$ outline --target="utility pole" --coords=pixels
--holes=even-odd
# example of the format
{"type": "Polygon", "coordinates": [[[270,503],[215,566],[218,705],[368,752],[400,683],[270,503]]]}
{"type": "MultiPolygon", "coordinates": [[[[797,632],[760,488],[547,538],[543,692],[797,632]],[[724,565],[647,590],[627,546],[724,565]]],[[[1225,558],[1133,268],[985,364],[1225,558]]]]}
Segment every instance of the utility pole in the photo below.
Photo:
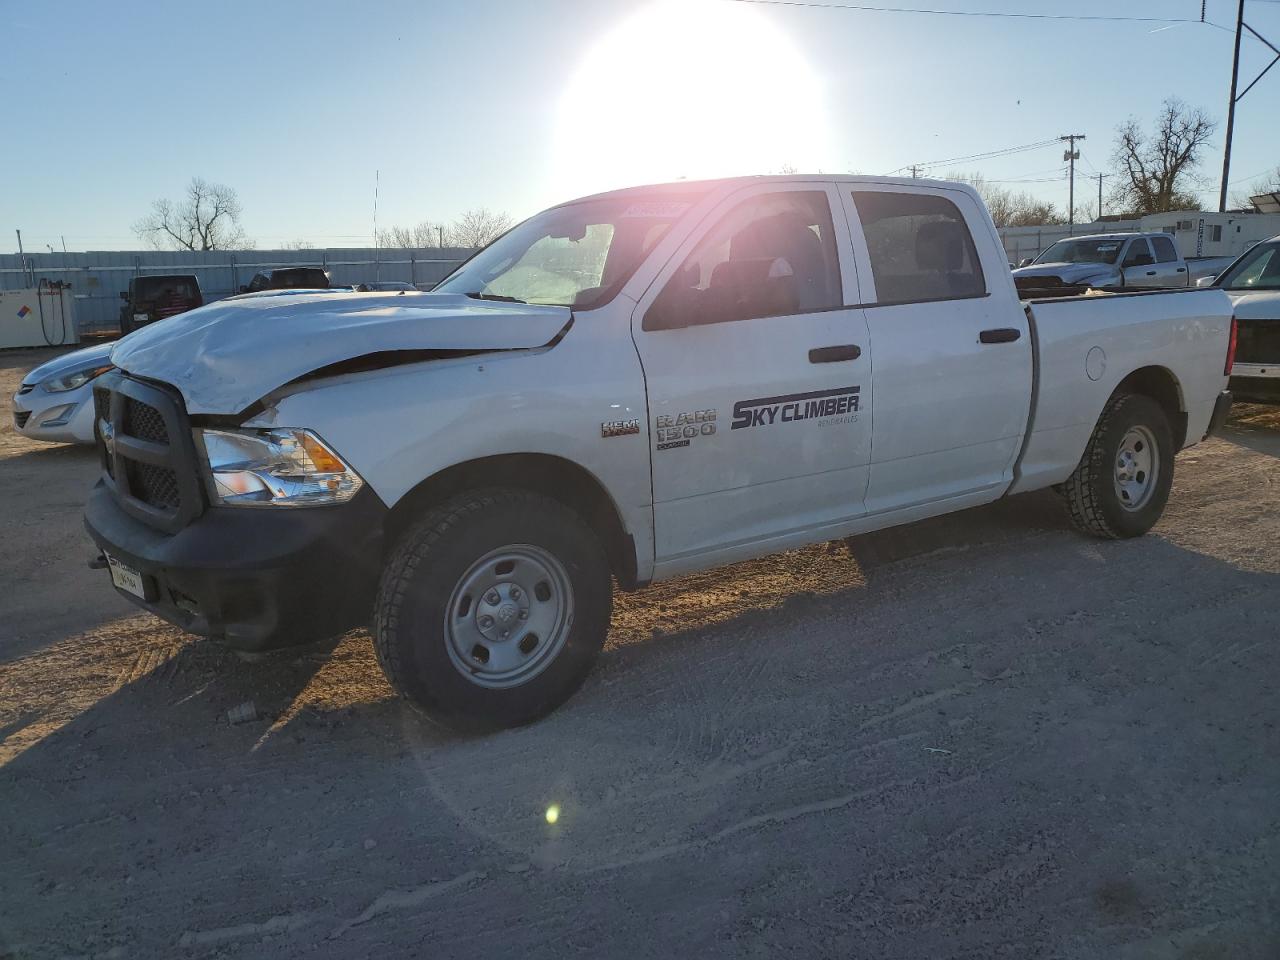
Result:
{"type": "Polygon", "coordinates": [[[1097,173],[1098,185],[1098,196],[1097,219],[1100,220],[1103,214],[1103,180],[1106,175],[1102,173],[1097,173]]]}
{"type": "Polygon", "coordinates": [[[1235,33],[1232,75],[1230,87],[1228,112],[1226,125],[1223,166],[1220,189],[1219,212],[1225,212],[1226,206],[1232,144],[1239,67],[1240,49],[1242,36],[1244,5],[1246,0],[1239,0],[1237,22],[1235,33]]]}
{"type": "Polygon", "coordinates": [[[1060,141],[1068,142],[1069,146],[1062,158],[1069,163],[1069,200],[1068,223],[1069,227],[1074,224],[1074,162],[1080,158],[1080,152],[1075,149],[1075,141],[1087,139],[1084,134],[1060,135],[1060,141]]]}
{"type": "Polygon", "coordinates": [[[910,169],[912,179],[919,178],[920,174],[920,167],[916,164],[911,164],[910,169]]]}
{"type": "Polygon", "coordinates": [[[1235,106],[1280,59],[1280,49],[1265,39],[1243,20],[1245,0],[1239,0],[1235,36],[1231,84],[1225,136],[1224,154],[1219,203],[1219,212],[1225,212],[1226,208],[1234,123],[1235,106]],[[1257,39],[1273,51],[1277,55],[1238,96],[1237,92],[1241,41],[1243,30],[1247,30],[1257,39]]]}

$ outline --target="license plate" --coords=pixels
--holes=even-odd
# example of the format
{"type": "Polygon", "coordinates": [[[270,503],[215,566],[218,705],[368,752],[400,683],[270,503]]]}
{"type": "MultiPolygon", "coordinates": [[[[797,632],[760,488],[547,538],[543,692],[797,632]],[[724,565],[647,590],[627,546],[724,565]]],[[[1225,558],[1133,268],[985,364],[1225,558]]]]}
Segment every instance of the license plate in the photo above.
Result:
{"type": "Polygon", "coordinates": [[[122,563],[114,557],[107,556],[112,581],[115,586],[141,598],[145,599],[145,591],[142,574],[138,571],[122,563]]]}

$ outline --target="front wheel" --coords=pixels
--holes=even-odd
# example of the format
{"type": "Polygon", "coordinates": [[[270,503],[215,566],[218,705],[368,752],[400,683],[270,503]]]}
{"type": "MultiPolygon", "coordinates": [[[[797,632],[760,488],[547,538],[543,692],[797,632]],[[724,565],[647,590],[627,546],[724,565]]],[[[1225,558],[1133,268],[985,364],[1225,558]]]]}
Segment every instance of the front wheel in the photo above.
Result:
{"type": "Polygon", "coordinates": [[[606,557],[597,537],[579,516],[559,502],[524,491],[497,489],[464,494],[430,510],[406,532],[382,576],[375,614],[374,644],[383,672],[396,690],[434,721],[456,730],[479,731],[522,725],[544,716],[569,698],[584,681],[606,637],[611,613],[612,584],[606,557]]]}
{"type": "Polygon", "coordinates": [[[1062,487],[1074,524],[1085,533],[1104,538],[1128,538],[1146,534],[1159,520],[1167,502],[1173,478],[1175,448],[1171,427],[1163,408],[1148,396],[1122,395],[1113,399],[1100,418],[1077,468],[1062,487]]]}

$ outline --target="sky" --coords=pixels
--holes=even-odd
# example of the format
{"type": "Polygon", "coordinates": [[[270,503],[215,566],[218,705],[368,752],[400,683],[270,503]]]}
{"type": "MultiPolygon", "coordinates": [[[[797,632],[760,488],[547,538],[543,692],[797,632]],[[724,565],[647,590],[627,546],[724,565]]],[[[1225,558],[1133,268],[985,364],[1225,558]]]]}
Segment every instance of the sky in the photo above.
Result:
{"type": "MultiPolygon", "coordinates": [[[[833,8],[837,0],[782,4],[731,0],[512,0],[166,3],[0,0],[0,33],[11,38],[0,72],[6,102],[5,147],[0,153],[0,252],[16,252],[18,228],[29,251],[137,249],[131,227],[159,197],[177,197],[192,175],[233,187],[241,198],[245,231],[263,249],[299,239],[318,247],[372,245],[375,178],[379,227],[449,220],[480,206],[521,219],[551,204],[602,189],[679,178],[783,171],[876,174],[1083,133],[1076,193],[1096,197],[1096,172],[1109,172],[1116,127],[1132,115],[1148,125],[1166,97],[1175,96],[1225,122],[1236,0],[1207,0],[1207,19],[1217,24],[963,16],[833,8]]],[[[848,4],[1085,17],[1200,19],[1200,0],[845,0],[848,4]]],[[[1238,105],[1231,175],[1233,194],[1280,164],[1280,69],[1278,65],[1238,105]]],[[[927,165],[929,176],[972,171],[1067,208],[1063,144],[1054,144],[997,158],[927,165]]],[[[1246,21],[1280,47],[1280,0],[1246,0],[1246,21]]],[[[1215,207],[1222,158],[1222,125],[1204,155],[1205,201],[1215,207]]],[[[1271,52],[1245,34],[1240,87],[1267,64],[1271,52]]]]}

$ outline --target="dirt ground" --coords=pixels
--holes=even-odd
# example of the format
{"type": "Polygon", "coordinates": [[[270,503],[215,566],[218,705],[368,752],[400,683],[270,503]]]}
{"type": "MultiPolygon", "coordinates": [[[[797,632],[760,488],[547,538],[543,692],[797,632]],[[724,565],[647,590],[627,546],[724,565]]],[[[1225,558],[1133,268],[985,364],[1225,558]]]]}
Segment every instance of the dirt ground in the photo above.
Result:
{"type": "Polygon", "coordinates": [[[609,645],[587,687],[551,718],[528,728],[473,740],[435,732],[390,695],[364,633],[250,664],[137,612],[84,563],[91,553],[79,512],[96,470],[91,450],[33,444],[14,435],[8,401],[22,373],[50,352],[0,355],[0,957],[617,957],[1115,958],[1124,960],[1280,958],[1280,412],[1239,407],[1226,435],[1181,454],[1168,515],[1153,534],[1132,542],[1095,542],[1071,532],[1053,495],[1033,494],[951,518],[782,555],[620,597],[609,645]],[[231,725],[226,712],[250,700],[263,719],[231,725]]]}

